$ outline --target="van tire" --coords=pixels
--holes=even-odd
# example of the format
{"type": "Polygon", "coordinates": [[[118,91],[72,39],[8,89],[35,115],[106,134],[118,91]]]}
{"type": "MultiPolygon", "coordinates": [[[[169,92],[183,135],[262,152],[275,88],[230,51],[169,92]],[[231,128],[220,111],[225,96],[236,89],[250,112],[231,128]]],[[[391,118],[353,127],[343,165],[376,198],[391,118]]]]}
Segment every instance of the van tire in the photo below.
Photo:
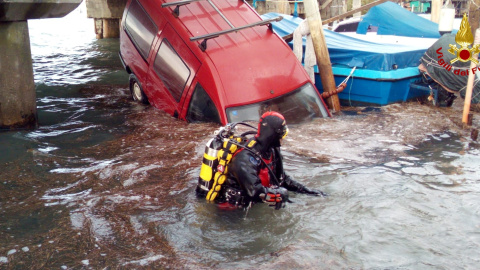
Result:
{"type": "Polygon", "coordinates": [[[130,74],[130,80],[129,78],[130,84],[129,82],[131,97],[132,95],[132,99],[140,103],[145,104],[149,104],[148,99],[143,91],[143,90],[140,83],[139,84],[138,80],[134,74],[130,74]]]}

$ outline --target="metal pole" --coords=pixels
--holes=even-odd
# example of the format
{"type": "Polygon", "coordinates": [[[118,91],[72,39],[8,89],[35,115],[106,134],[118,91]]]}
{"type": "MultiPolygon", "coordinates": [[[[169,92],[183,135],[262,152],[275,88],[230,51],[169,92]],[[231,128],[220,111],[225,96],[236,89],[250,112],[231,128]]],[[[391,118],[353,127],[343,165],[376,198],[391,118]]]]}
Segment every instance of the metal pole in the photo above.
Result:
{"type": "Polygon", "coordinates": [[[219,14],[229,25],[231,28],[235,28],[233,24],[231,23],[230,22],[224,15],[216,6],[213,2],[210,1],[212,0],[207,0],[207,1],[219,14]]]}

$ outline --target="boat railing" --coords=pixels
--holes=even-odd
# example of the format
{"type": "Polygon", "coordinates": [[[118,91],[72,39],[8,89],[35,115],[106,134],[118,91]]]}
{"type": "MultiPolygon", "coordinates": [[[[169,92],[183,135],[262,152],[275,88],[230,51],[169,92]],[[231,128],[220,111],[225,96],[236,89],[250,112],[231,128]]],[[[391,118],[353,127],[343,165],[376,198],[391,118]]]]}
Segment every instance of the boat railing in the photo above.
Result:
{"type": "Polygon", "coordinates": [[[277,22],[283,19],[283,17],[279,16],[275,18],[264,20],[257,22],[238,27],[236,27],[230,22],[216,5],[210,0],[181,0],[162,4],[162,7],[176,6],[172,12],[175,17],[178,18],[180,11],[180,7],[194,2],[205,1],[209,3],[212,7],[225,21],[231,28],[231,29],[222,30],[217,32],[211,33],[190,38],[191,41],[203,40],[199,45],[200,49],[204,52],[207,48],[207,40],[218,37],[227,34],[258,26],[268,25],[270,30],[273,31],[271,22],[277,22]]]}

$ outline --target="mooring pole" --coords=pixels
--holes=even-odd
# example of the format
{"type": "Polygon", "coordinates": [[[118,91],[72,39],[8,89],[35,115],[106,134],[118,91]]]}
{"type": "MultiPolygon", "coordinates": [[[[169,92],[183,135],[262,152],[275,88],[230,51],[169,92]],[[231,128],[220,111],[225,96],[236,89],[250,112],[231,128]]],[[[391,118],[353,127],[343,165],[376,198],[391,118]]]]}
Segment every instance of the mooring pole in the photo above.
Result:
{"type": "MultiPolygon", "coordinates": [[[[463,113],[462,122],[467,125],[471,125],[472,120],[470,119],[471,117],[470,112],[471,100],[473,89],[474,82],[475,78],[474,72],[469,72],[468,80],[467,82],[467,86],[464,103],[464,108],[463,113]]],[[[476,30],[475,34],[474,45],[479,44],[480,44],[480,28],[476,30]]],[[[475,61],[471,61],[470,66],[470,70],[477,67],[477,65],[473,62],[475,61]]],[[[476,54],[471,57],[476,60],[478,59],[478,54],[476,54]]]]}
{"type": "MultiPolygon", "coordinates": [[[[311,36],[313,41],[315,54],[316,54],[317,64],[324,92],[336,91],[336,85],[334,79],[331,63],[327,46],[322,26],[322,21],[317,0],[304,0],[305,15],[308,22],[311,36]]],[[[337,95],[335,94],[328,98],[327,101],[329,108],[337,112],[340,111],[340,103],[337,95]]]]}

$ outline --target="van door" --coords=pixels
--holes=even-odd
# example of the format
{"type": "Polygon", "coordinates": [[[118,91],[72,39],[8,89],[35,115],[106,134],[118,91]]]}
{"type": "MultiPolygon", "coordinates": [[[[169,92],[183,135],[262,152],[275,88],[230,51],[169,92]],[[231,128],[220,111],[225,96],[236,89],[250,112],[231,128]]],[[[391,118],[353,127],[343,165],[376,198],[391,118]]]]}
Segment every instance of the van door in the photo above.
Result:
{"type": "Polygon", "coordinates": [[[192,82],[201,64],[197,57],[193,53],[169,23],[167,23],[160,35],[159,40],[155,47],[155,55],[149,69],[149,80],[148,85],[152,94],[149,100],[156,108],[163,110],[178,118],[181,111],[182,107],[192,82]]]}

